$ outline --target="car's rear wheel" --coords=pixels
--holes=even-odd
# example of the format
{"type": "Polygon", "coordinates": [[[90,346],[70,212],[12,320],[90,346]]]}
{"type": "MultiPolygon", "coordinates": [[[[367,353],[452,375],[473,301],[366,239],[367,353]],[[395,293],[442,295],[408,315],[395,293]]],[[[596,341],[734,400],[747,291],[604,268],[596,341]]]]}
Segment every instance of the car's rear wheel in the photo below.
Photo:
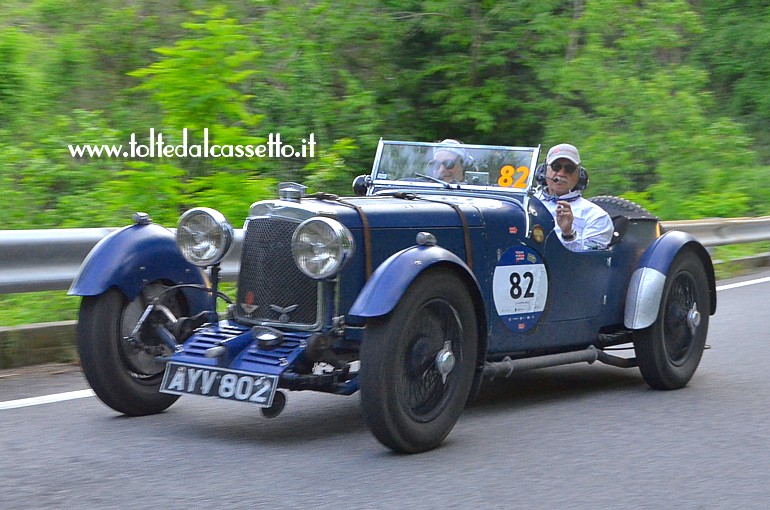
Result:
{"type": "MultiPolygon", "coordinates": [[[[118,289],[112,288],[100,295],[83,297],[77,327],[77,346],[83,372],[89,384],[99,398],[112,409],[125,414],[138,416],[160,413],[178,400],[178,396],[160,393],[159,389],[165,366],[156,360],[158,353],[170,354],[171,350],[156,341],[146,338],[141,339],[148,343],[149,351],[129,342],[128,338],[145,309],[151,296],[158,295],[166,287],[158,282],[145,287],[140,295],[130,302],[118,289]]],[[[178,317],[187,313],[187,304],[183,294],[177,290],[164,293],[161,302],[178,317]]]]}
{"type": "Polygon", "coordinates": [[[473,379],[478,346],[476,315],[473,302],[461,279],[452,272],[432,270],[418,277],[409,288],[396,308],[386,317],[373,320],[368,324],[361,350],[361,400],[366,422],[371,431],[382,444],[398,452],[417,453],[437,447],[451,431],[463,410],[469,395],[473,379]]]}
{"type": "Polygon", "coordinates": [[[690,380],[698,366],[702,356],[708,331],[710,300],[707,284],[706,271],[700,258],[690,250],[684,250],[675,257],[667,274],[657,318],[651,326],[635,333],[634,345],[640,370],[645,380],[651,387],[663,390],[678,389],[684,387],[690,380]]]}

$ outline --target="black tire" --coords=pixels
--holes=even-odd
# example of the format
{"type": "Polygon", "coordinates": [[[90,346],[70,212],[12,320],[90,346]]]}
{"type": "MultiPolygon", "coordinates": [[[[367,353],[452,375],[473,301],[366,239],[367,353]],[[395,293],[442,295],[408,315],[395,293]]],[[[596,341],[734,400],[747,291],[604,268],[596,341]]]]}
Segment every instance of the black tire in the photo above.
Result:
{"type": "Polygon", "coordinates": [[[361,402],[366,423],[376,438],[384,445],[398,452],[415,453],[429,450],[438,446],[450,432],[459,418],[468,399],[473,379],[478,347],[478,336],[474,304],[462,280],[453,272],[445,270],[430,270],[415,280],[394,310],[386,317],[373,320],[368,324],[361,349],[361,402]],[[446,353],[446,341],[455,359],[454,367],[443,380],[436,361],[440,353],[446,353]]]}
{"type": "Polygon", "coordinates": [[[706,272],[702,261],[692,250],[684,250],[677,255],[671,265],[667,275],[657,318],[651,326],[635,333],[634,345],[640,370],[645,381],[653,388],[663,390],[681,389],[689,382],[700,362],[705,345],[708,330],[710,303],[706,272]],[[699,320],[694,320],[693,312],[697,312],[699,320]]]}
{"type": "MultiPolygon", "coordinates": [[[[160,413],[173,404],[179,396],[160,393],[159,389],[165,366],[155,360],[155,355],[144,352],[128,344],[125,338],[129,336],[147,305],[148,296],[164,287],[159,284],[151,284],[130,303],[119,290],[112,288],[100,295],[83,297],[76,332],[76,342],[83,372],[89,384],[96,394],[107,406],[126,415],[139,416],[160,413]]],[[[187,313],[187,307],[183,295],[176,290],[165,294],[162,303],[167,306],[178,316],[187,313]]]]}
{"type": "Polygon", "coordinates": [[[643,207],[631,201],[618,197],[601,195],[588,199],[592,202],[603,208],[611,217],[618,216],[624,216],[630,219],[637,219],[641,218],[650,219],[658,219],[643,207]]]}

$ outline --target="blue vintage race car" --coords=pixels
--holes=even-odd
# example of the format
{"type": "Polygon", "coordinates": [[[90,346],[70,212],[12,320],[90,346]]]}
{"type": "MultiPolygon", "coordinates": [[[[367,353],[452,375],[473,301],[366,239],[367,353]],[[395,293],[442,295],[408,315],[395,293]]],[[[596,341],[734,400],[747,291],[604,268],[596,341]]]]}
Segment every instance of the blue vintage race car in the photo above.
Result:
{"type": "Polygon", "coordinates": [[[383,445],[402,452],[420,452],[439,446],[486,377],[504,377],[521,370],[597,360],[620,367],[638,367],[649,385],[662,390],[685,387],[697,368],[705,346],[709,319],[716,309],[715,277],[709,254],[697,240],[684,232],[662,232],[658,220],[636,204],[614,197],[592,198],[612,216],[616,232],[609,248],[572,253],[557,239],[551,214],[533,194],[540,180],[539,147],[451,145],[466,170],[461,181],[448,181],[435,173],[435,155],[447,146],[434,143],[380,141],[370,174],[354,180],[354,197],[307,193],[301,184],[284,183],[277,199],[253,203],[244,226],[236,297],[232,301],[218,290],[220,263],[234,244],[234,230],[223,216],[213,209],[193,208],[181,216],[176,233],[154,224],[145,214],[135,214],[134,224],[111,234],[91,251],[69,293],[82,296],[77,343],[85,377],[99,398],[116,411],[130,415],[161,413],[185,393],[252,403],[272,418],[285,407],[287,391],[310,390],[347,395],[360,391],[365,421],[383,445]],[[609,355],[607,349],[632,343],[634,358],[609,355]],[[215,311],[218,298],[230,302],[224,319],[215,311]]]}

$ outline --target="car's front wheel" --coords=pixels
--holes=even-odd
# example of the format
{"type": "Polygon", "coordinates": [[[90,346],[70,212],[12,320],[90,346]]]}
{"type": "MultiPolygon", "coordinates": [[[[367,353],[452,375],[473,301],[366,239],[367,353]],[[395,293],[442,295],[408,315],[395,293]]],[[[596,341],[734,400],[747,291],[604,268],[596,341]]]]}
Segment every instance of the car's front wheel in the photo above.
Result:
{"type": "Polygon", "coordinates": [[[361,350],[361,401],[367,426],[381,443],[395,451],[413,453],[429,450],[438,446],[454,427],[467,401],[473,380],[478,344],[476,317],[473,301],[461,279],[451,271],[429,270],[414,281],[394,310],[383,318],[373,320],[368,324],[361,350]]]}
{"type": "MultiPolygon", "coordinates": [[[[166,287],[157,282],[145,287],[140,295],[130,302],[118,289],[112,288],[97,296],[85,296],[81,303],[77,328],[77,346],[83,372],[89,384],[99,398],[107,405],[118,412],[135,416],[155,414],[163,411],[177,400],[179,396],[160,393],[159,389],[165,366],[156,360],[158,353],[170,354],[171,350],[156,341],[145,339],[148,343],[142,348],[128,339],[152,296],[159,295],[166,287]]],[[[163,294],[162,303],[178,317],[188,311],[186,301],[181,291],[175,290],[163,294]]]]}
{"type": "Polygon", "coordinates": [[[651,326],[635,333],[634,345],[640,370],[646,382],[653,388],[664,390],[683,388],[690,380],[698,366],[704,350],[709,321],[710,301],[705,268],[700,258],[691,250],[684,250],[675,257],[667,274],[657,318],[651,326]]]}

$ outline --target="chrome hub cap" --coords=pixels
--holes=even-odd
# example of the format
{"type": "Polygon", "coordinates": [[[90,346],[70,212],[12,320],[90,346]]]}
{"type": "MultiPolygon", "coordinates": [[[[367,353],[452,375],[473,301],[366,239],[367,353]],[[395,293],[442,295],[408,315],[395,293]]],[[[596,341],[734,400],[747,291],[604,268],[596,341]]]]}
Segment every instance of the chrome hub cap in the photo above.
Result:
{"type": "Polygon", "coordinates": [[[451,341],[446,341],[442,350],[437,353],[435,360],[436,368],[440,374],[442,379],[442,383],[446,383],[447,376],[453,369],[456,362],[456,358],[451,349],[451,341]]]}
{"type": "Polygon", "coordinates": [[[692,308],[688,312],[686,317],[686,321],[692,335],[695,336],[696,328],[700,325],[701,319],[701,315],[697,308],[697,303],[693,303],[692,308]]]}

